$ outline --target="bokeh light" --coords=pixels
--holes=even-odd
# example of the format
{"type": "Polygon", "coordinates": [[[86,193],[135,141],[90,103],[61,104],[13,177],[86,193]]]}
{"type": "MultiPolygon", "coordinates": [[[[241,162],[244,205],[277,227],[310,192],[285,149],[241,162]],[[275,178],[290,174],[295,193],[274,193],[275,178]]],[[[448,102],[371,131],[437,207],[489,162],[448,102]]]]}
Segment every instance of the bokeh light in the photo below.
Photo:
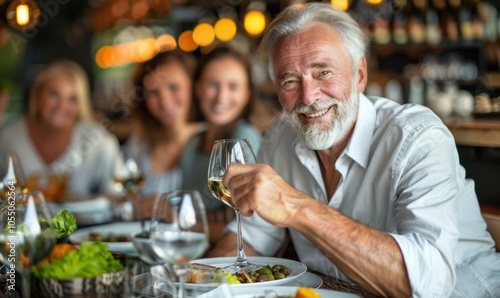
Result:
{"type": "Polygon", "coordinates": [[[178,38],[178,44],[180,49],[186,52],[191,52],[195,50],[198,46],[198,45],[193,39],[193,31],[189,30],[187,30],[180,34],[178,38]]]}
{"type": "Polygon", "coordinates": [[[175,39],[172,35],[167,34],[163,34],[156,38],[157,43],[159,46],[159,51],[162,52],[169,50],[175,49],[177,47],[177,43],[175,39]]]}
{"type": "MultiPolygon", "coordinates": [[[[349,0],[331,0],[331,5],[343,11],[347,11],[347,10],[349,7],[349,0]]],[[[380,0],[367,0],[370,1],[379,1],[380,3],[380,0]]]]}
{"type": "Polygon", "coordinates": [[[16,8],[16,19],[17,23],[21,26],[27,25],[28,24],[30,19],[29,12],[29,6],[25,4],[19,4],[16,8]]]}
{"type": "Polygon", "coordinates": [[[221,41],[229,41],[235,37],[237,31],[237,27],[235,21],[229,18],[221,18],[215,23],[214,28],[215,36],[221,41]]]}
{"type": "Polygon", "coordinates": [[[248,34],[255,36],[260,35],[264,30],[266,26],[266,18],[263,12],[254,10],[246,13],[244,19],[244,27],[248,34]]]}
{"type": "Polygon", "coordinates": [[[203,46],[207,46],[211,44],[214,41],[215,37],[214,29],[211,24],[205,23],[200,23],[194,28],[192,36],[193,39],[198,45],[203,46]]]}

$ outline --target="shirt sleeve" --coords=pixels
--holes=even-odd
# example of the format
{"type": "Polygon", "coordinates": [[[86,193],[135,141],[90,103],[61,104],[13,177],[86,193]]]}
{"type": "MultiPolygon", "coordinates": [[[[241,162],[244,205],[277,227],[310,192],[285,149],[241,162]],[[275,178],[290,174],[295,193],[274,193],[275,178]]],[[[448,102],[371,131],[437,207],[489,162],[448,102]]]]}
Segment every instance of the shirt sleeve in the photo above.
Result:
{"type": "Polygon", "coordinates": [[[453,137],[443,125],[420,126],[420,131],[409,131],[407,142],[403,142],[399,155],[393,166],[393,190],[396,198],[395,207],[395,218],[397,225],[397,233],[390,234],[398,244],[403,255],[414,297],[448,297],[453,289],[455,278],[455,265],[454,256],[458,240],[458,199],[464,183],[464,177],[460,177],[461,173],[455,143],[453,137]]]}

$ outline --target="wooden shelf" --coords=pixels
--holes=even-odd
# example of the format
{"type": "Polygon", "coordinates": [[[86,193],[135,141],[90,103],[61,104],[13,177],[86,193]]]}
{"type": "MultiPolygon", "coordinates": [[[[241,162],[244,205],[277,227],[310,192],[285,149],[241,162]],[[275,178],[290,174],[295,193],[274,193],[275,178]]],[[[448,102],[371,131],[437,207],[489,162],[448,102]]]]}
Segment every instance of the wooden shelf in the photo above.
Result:
{"type": "Polygon", "coordinates": [[[444,121],[445,124],[454,136],[456,144],[458,145],[482,147],[496,147],[500,148],[500,121],[494,120],[470,119],[472,120],[450,120],[444,121]]]}

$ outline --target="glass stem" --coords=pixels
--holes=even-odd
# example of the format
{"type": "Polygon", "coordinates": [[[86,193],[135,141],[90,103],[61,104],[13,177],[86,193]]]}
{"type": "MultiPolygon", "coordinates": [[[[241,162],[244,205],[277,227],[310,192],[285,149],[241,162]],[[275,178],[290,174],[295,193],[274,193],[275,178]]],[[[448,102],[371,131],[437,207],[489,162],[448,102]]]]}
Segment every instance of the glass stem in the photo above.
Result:
{"type": "Polygon", "coordinates": [[[30,281],[31,277],[30,271],[24,270],[22,270],[19,272],[21,276],[22,293],[22,297],[25,298],[30,298],[31,296],[31,285],[30,281]]]}
{"type": "Polygon", "coordinates": [[[181,265],[177,265],[176,268],[177,266],[176,272],[179,278],[179,287],[177,295],[177,298],[184,298],[186,297],[185,292],[185,286],[184,288],[186,268],[184,264],[181,265]]]}
{"type": "Polygon", "coordinates": [[[242,234],[241,227],[241,223],[240,212],[237,210],[235,210],[236,215],[237,227],[237,257],[236,261],[240,266],[244,266],[248,265],[247,257],[246,257],[243,246],[242,234]]]}

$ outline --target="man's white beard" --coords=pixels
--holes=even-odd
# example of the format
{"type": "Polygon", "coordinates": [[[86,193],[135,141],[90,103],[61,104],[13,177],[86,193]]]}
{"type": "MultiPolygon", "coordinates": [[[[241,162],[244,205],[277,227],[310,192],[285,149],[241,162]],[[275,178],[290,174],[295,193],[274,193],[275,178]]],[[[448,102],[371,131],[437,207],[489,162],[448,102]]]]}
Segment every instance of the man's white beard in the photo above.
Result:
{"type": "Polygon", "coordinates": [[[288,118],[292,125],[309,148],[315,150],[324,150],[329,148],[344,138],[348,131],[348,129],[357,116],[359,99],[356,85],[354,81],[351,87],[351,91],[348,101],[335,99],[331,98],[325,101],[316,102],[309,106],[300,103],[292,112],[284,112],[288,118]],[[322,110],[330,106],[334,114],[332,122],[330,123],[322,121],[317,123],[309,124],[302,124],[299,114],[307,112],[309,113],[322,110]]]}

